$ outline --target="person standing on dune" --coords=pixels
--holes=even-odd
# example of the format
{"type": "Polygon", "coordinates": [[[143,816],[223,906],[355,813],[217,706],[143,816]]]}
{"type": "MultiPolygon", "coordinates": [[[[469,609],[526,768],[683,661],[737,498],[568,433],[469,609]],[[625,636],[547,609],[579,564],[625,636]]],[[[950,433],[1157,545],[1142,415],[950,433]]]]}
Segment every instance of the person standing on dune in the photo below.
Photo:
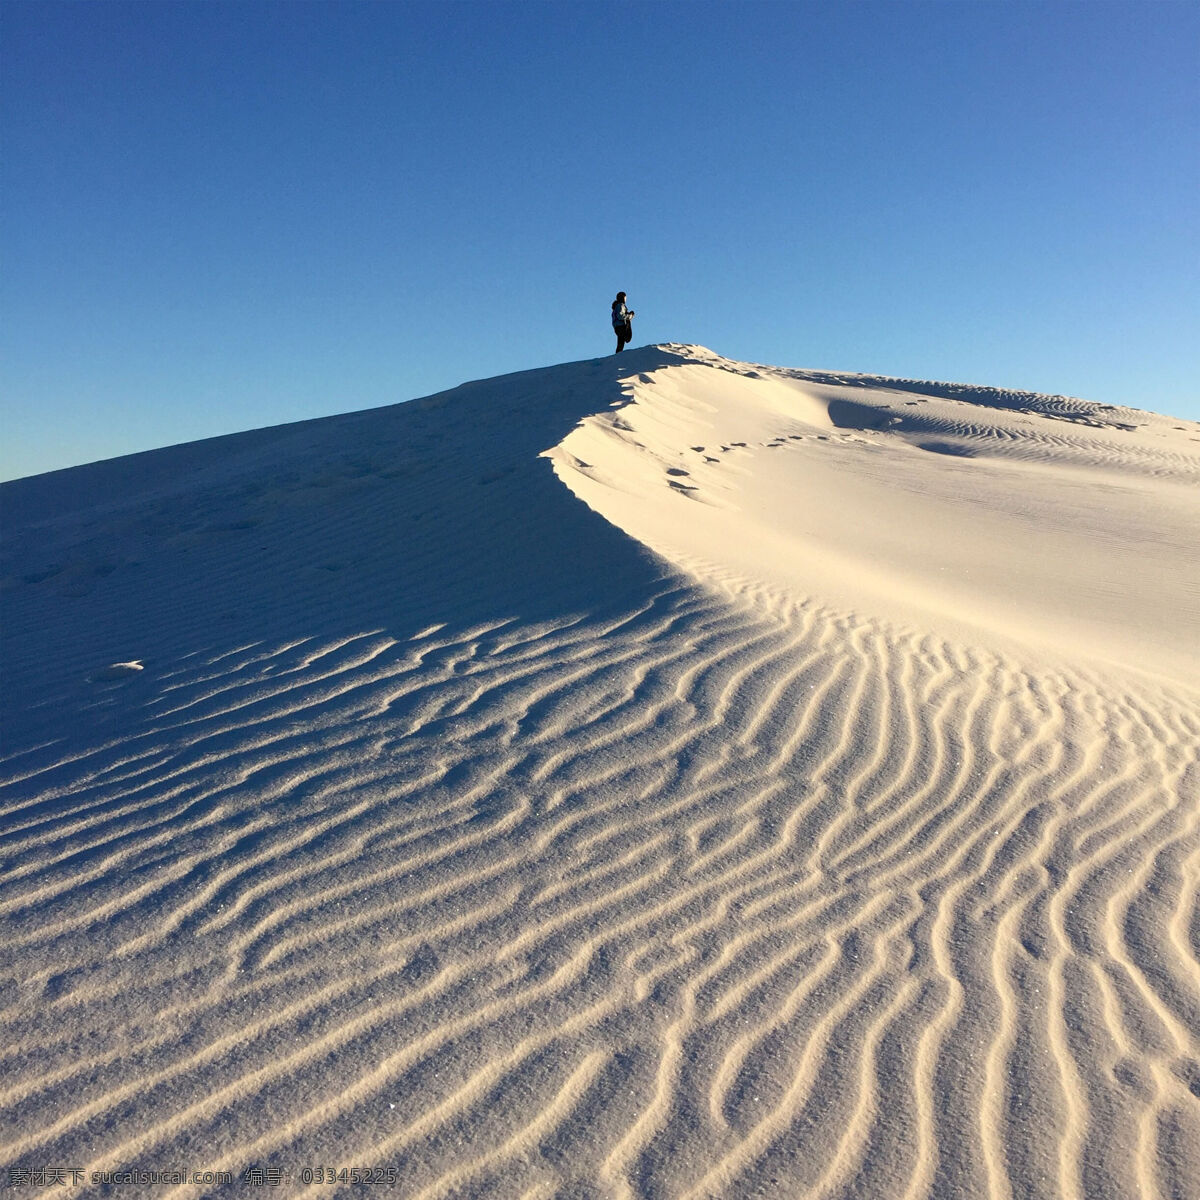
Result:
{"type": "Polygon", "coordinates": [[[616,352],[621,352],[626,344],[630,343],[632,336],[632,317],[636,314],[626,308],[626,293],[622,291],[617,294],[612,306],[612,324],[617,337],[616,352]]]}

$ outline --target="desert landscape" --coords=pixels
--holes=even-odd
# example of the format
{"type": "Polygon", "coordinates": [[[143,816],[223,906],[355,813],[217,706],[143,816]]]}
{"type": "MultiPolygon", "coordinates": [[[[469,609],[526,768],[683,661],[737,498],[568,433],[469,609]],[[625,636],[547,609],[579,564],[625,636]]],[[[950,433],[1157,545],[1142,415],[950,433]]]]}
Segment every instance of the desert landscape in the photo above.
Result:
{"type": "Polygon", "coordinates": [[[668,344],[500,377],[391,407],[221,437],[3,484],[3,751],[0,784],[0,1164],[32,1187],[47,1168],[148,1174],[114,1191],[194,1197],[250,1187],[254,1169],[296,1194],[358,1194],[353,1168],[406,1197],[1194,1198],[1200,1186],[1200,423],[1058,395],[740,363],[698,346],[668,344]],[[228,1174],[206,1190],[169,1172],[228,1174]]]}

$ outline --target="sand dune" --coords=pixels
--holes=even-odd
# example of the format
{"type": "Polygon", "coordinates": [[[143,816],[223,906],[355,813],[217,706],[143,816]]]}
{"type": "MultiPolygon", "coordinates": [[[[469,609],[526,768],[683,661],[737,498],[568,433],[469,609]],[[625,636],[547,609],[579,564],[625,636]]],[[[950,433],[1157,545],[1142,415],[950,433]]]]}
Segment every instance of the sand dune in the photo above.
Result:
{"type": "MultiPolygon", "coordinates": [[[[4,485],[4,757],[0,814],[0,1158],[8,1169],[279,1171],[290,1193],[337,1194],[313,1169],[380,1167],[400,1196],[1200,1197],[1200,489],[1200,425],[1061,397],[737,364],[697,347],[665,346],[487,381],[406,405],[179,447],[4,485]]],[[[133,1184],[121,1194],[221,1195],[248,1185],[133,1184]]]]}

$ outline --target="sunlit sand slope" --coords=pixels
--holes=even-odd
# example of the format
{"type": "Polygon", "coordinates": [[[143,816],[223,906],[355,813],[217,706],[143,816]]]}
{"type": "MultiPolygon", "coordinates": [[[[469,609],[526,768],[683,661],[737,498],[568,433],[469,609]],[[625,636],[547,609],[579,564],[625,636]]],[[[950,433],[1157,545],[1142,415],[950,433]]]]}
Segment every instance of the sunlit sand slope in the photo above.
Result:
{"type": "Polygon", "coordinates": [[[402,1196],[1194,1197],[1200,1194],[1200,694],[1196,691],[1198,427],[1059,398],[745,366],[690,347],[661,347],[482,383],[411,405],[193,445],[6,487],[4,773],[0,831],[0,1147],[7,1167],[281,1169],[298,1193],[306,1166],[387,1166],[402,1196]]]}
{"type": "Polygon", "coordinates": [[[787,602],[797,597],[833,597],[854,610],[963,639],[1026,646],[1039,660],[1051,649],[1069,660],[1115,663],[1191,683],[1200,680],[1200,492],[1200,427],[1145,413],[1059,397],[748,366],[688,347],[692,361],[628,381],[631,405],[589,419],[551,454],[564,482],[598,511],[694,574],[787,602]],[[689,510],[666,501],[672,495],[695,502],[689,510]]]}

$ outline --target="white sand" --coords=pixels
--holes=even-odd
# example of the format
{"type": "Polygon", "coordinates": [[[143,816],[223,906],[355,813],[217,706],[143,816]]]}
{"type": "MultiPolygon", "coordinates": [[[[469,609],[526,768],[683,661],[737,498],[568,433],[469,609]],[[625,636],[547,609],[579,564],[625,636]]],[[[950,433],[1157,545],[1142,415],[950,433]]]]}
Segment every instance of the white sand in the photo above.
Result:
{"type": "MultiPolygon", "coordinates": [[[[0,1167],[285,1172],[299,1194],[305,1168],[379,1166],[396,1177],[373,1194],[510,1197],[1200,1197],[1200,425],[1133,410],[991,389],[755,367],[672,345],[491,380],[411,404],[172,448],[4,485],[0,865],[0,1167]]],[[[120,1195],[232,1195],[237,1188],[132,1184],[120,1195]]]]}

